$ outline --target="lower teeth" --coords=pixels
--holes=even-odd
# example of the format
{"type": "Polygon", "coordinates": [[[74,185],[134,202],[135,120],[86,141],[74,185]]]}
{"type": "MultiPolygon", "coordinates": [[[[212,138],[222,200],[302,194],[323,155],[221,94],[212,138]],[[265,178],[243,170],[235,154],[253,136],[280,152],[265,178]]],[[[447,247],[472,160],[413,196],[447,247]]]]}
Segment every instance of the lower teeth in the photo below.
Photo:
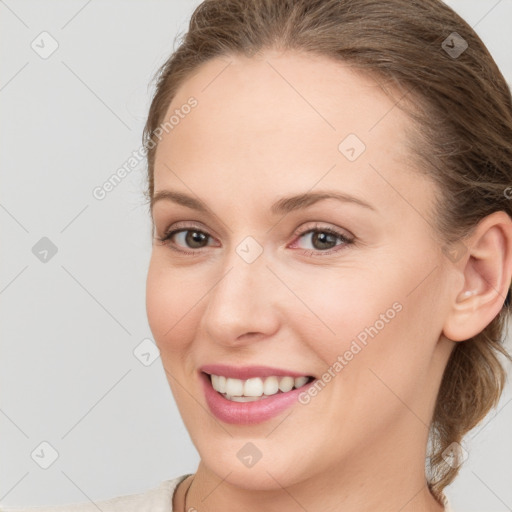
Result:
{"type": "Polygon", "coordinates": [[[269,397],[274,395],[267,396],[269,395],[263,395],[259,397],[234,396],[230,396],[224,393],[223,392],[222,396],[227,399],[231,401],[242,402],[249,402],[256,401],[269,398],[269,397]]]}

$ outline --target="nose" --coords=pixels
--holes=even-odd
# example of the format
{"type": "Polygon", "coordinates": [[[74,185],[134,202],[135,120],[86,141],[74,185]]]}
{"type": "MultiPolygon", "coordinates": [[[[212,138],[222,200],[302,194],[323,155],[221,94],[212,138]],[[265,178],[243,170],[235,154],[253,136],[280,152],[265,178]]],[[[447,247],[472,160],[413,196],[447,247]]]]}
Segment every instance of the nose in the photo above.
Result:
{"type": "Polygon", "coordinates": [[[255,261],[248,263],[234,252],[222,269],[205,299],[207,301],[201,320],[202,331],[209,340],[228,346],[239,346],[270,337],[278,330],[282,317],[283,296],[277,279],[267,266],[267,261],[263,253],[255,261]]]}

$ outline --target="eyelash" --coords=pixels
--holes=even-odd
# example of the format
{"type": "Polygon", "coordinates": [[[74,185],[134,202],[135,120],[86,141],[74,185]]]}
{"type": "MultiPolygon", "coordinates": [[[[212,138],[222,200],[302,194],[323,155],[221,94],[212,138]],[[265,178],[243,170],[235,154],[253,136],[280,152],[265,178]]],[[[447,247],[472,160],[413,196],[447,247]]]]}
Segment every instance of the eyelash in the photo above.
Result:
{"type": "Polygon", "coordinates": [[[324,227],[316,223],[313,227],[310,226],[305,229],[299,229],[293,235],[299,239],[305,235],[312,233],[325,233],[337,237],[342,243],[336,244],[333,248],[325,250],[314,250],[302,249],[304,255],[311,256],[326,256],[340,251],[352,244],[353,244],[355,239],[344,234],[336,229],[328,227],[324,227]]]}
{"type": "MultiPolygon", "coordinates": [[[[305,230],[298,230],[293,235],[299,238],[310,233],[325,233],[336,236],[342,242],[333,248],[325,250],[310,250],[302,249],[304,255],[311,256],[328,255],[337,252],[354,243],[355,238],[351,238],[340,232],[330,227],[323,227],[318,224],[305,230]]],[[[175,234],[182,232],[192,231],[211,237],[208,233],[194,226],[189,225],[171,230],[164,233],[163,237],[155,237],[159,242],[167,246],[171,249],[182,254],[192,256],[198,256],[203,252],[200,248],[190,252],[172,245],[168,243],[175,234]]]]}

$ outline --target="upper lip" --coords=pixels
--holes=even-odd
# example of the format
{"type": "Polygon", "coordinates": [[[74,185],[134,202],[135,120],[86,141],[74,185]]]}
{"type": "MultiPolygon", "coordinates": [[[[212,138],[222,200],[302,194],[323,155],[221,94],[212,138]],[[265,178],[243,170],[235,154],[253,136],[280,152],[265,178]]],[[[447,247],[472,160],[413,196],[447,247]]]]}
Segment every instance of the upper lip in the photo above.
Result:
{"type": "Polygon", "coordinates": [[[217,375],[244,380],[255,377],[284,376],[299,377],[311,375],[303,372],[298,372],[290,370],[264,366],[248,366],[238,367],[221,364],[208,364],[200,367],[200,370],[205,373],[210,374],[217,375]]]}

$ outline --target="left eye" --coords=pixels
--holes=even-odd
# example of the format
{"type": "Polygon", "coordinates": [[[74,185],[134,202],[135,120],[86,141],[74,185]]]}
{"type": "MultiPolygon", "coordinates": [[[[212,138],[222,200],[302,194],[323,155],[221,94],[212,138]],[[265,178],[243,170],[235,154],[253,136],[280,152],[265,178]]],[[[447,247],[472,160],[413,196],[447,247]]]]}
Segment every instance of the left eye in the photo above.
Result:
{"type": "MultiPolygon", "coordinates": [[[[321,229],[311,229],[299,235],[299,239],[309,239],[310,244],[313,246],[313,252],[325,252],[339,245],[347,245],[353,242],[353,241],[343,234],[329,228],[323,228],[321,229]]],[[[311,249],[309,249],[310,253],[311,249]]]]}

